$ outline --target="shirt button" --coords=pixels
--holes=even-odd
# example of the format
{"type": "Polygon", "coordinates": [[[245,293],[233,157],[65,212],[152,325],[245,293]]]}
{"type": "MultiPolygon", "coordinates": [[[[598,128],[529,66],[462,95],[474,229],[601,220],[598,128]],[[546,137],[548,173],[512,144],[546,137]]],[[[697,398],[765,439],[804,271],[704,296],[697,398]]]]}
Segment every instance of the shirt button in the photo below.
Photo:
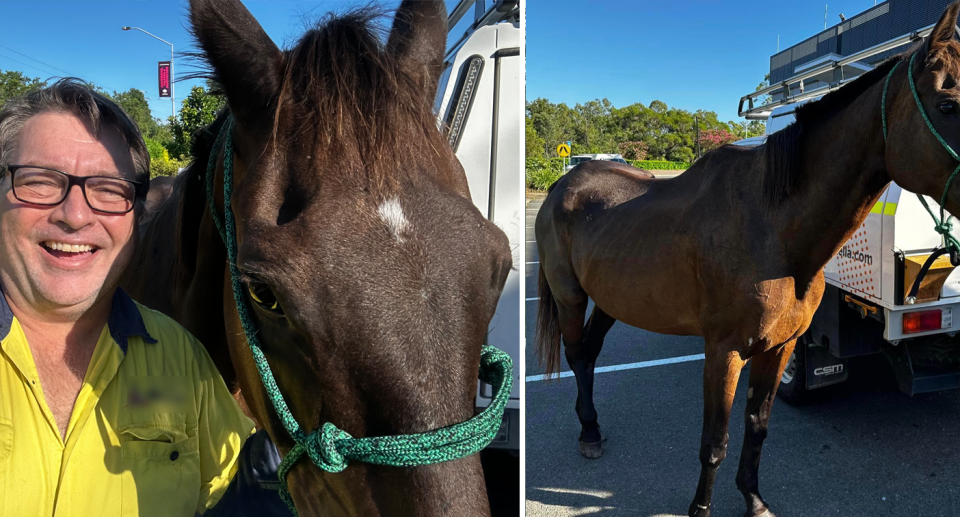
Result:
{"type": "Polygon", "coordinates": [[[178,459],[178,455],[179,457],[178,451],[175,451],[170,454],[170,459],[171,461],[175,461],[178,459]]]}

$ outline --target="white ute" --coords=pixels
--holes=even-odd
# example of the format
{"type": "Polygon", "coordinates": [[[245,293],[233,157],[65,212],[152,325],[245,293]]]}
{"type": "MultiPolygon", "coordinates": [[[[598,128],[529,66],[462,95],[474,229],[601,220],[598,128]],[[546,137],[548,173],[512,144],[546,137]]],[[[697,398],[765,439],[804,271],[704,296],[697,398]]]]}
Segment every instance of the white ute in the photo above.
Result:
{"type": "MultiPolygon", "coordinates": [[[[960,387],[960,342],[955,337],[960,327],[960,269],[953,266],[948,255],[941,255],[921,278],[916,295],[911,297],[910,292],[924,263],[942,243],[942,238],[934,229],[934,223],[916,195],[891,182],[864,222],[825,267],[826,292],[807,333],[801,337],[781,381],[779,395],[792,404],[806,400],[810,390],[847,380],[850,357],[882,353],[891,362],[901,391],[910,394],[960,387]]],[[[775,107],[767,120],[768,135],[793,122],[796,103],[775,107]]],[[[738,141],[734,145],[759,146],[767,140],[765,136],[738,141]]],[[[938,201],[925,197],[929,207],[939,216],[938,201]]],[[[960,238],[960,231],[953,229],[953,235],[960,238]]]]}
{"type": "MultiPolygon", "coordinates": [[[[519,21],[519,0],[502,0],[490,1],[461,0],[449,15],[449,28],[452,32],[472,7],[473,18],[462,37],[453,43],[447,53],[436,99],[438,124],[465,170],[474,205],[508,235],[514,266],[509,275],[488,331],[487,342],[510,354],[513,361],[513,388],[501,428],[490,447],[507,449],[519,455],[520,441],[520,335],[520,261],[519,252],[523,237],[522,165],[524,153],[521,115],[524,111],[524,59],[519,21]]],[[[478,386],[476,405],[478,411],[491,403],[493,394],[490,386],[481,382],[478,386]]]]}

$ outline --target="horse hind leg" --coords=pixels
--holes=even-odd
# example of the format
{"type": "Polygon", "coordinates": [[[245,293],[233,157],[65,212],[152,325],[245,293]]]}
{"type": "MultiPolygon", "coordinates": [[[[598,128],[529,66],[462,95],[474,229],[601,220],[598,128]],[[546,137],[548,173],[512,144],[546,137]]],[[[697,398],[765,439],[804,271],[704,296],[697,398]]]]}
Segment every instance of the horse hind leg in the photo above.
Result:
{"type": "Polygon", "coordinates": [[[700,452],[701,472],[695,497],[689,508],[689,517],[710,517],[710,503],[716,475],[720,464],[726,456],[728,440],[728,424],[739,375],[744,362],[737,353],[718,343],[708,343],[706,349],[706,358],[704,368],[704,416],[700,452]]]}
{"type": "Polygon", "coordinates": [[[795,339],[781,347],[769,350],[751,359],[748,398],[745,413],[745,433],[736,482],[745,499],[747,507],[745,517],[775,517],[759,494],[758,485],[758,472],[763,442],[767,435],[768,425],[774,399],[785,366],[794,349],[795,339]]]}
{"type": "MultiPolygon", "coordinates": [[[[575,408],[581,424],[581,432],[578,440],[581,455],[589,459],[596,459],[603,455],[603,437],[600,430],[593,398],[594,374],[596,360],[602,348],[604,337],[616,320],[596,306],[579,336],[563,333],[566,359],[576,378],[578,393],[575,408]]],[[[579,312],[581,323],[585,310],[584,306],[579,312]]]]}

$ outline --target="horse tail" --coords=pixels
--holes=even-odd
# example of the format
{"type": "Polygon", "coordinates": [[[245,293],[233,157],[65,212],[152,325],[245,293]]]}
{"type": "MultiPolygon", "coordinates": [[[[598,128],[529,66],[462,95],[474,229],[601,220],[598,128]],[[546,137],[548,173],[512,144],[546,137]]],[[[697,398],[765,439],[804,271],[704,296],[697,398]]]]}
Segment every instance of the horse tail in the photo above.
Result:
{"type": "Polygon", "coordinates": [[[546,377],[553,377],[559,370],[560,363],[561,335],[558,322],[558,308],[541,264],[539,270],[538,291],[539,301],[535,342],[536,342],[536,352],[540,365],[544,368],[546,377]]]}

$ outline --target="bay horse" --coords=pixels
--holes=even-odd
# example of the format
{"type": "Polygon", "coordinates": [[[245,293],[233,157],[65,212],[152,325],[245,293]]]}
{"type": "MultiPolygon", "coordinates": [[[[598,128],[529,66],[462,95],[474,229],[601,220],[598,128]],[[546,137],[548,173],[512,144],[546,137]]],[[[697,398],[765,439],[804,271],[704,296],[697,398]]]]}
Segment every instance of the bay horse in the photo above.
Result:
{"type": "Polygon", "coordinates": [[[726,455],[731,407],[742,366],[750,359],[744,439],[736,482],[746,501],[746,517],[774,516],[757,490],[760,455],[780,377],[798,339],[807,329],[824,291],[823,267],[861,224],[891,179],[910,191],[940,198],[945,189],[945,209],[960,214],[960,191],[951,174],[959,164],[944,147],[960,148],[960,45],[954,38],[959,3],[949,5],[927,40],[817,101],[796,108],[796,121],[754,149],[728,145],[705,155],[679,177],[657,180],[625,167],[597,161],[583,163],[553,184],[537,215],[535,229],[540,265],[536,348],[548,375],[559,369],[561,337],[566,359],[576,378],[578,393],[575,409],[581,424],[580,452],[588,458],[600,458],[604,447],[593,399],[594,368],[604,337],[616,320],[657,333],[704,336],[703,425],[699,453],[701,472],[689,516],[708,517],[717,468],[726,455]],[[596,304],[584,326],[588,297],[596,304]],[[917,100],[909,86],[915,76],[917,100]],[[929,130],[920,108],[930,117],[929,130]]]}
{"type": "MultiPolygon", "coordinates": [[[[193,146],[194,163],[176,178],[172,192],[141,231],[138,253],[122,285],[140,303],[174,317],[204,344],[229,387],[240,392],[248,410],[285,456],[295,445],[272,407],[242,329],[237,302],[249,306],[259,343],[294,418],[306,432],[330,422],[356,438],[420,433],[463,422],[473,417],[481,348],[512,262],[506,235],[480,213],[472,203],[464,171],[436,126],[432,105],[441,72],[447,33],[446,9],[442,0],[405,0],[397,10],[386,42],[377,30],[378,12],[367,7],[323,19],[288,50],[281,51],[239,0],[191,0],[190,23],[203,59],[227,98],[227,108],[212,125],[197,133],[193,146]],[[232,141],[232,212],[236,217],[237,266],[242,274],[246,299],[235,302],[226,248],[213,219],[224,219],[224,146],[213,145],[230,118],[226,131],[232,141]],[[213,209],[208,206],[205,184],[209,159],[213,166],[213,209]]],[[[402,468],[353,462],[340,473],[329,473],[302,459],[289,472],[289,489],[299,515],[350,516],[490,515],[480,458],[475,454],[449,462],[402,468]]]]}

